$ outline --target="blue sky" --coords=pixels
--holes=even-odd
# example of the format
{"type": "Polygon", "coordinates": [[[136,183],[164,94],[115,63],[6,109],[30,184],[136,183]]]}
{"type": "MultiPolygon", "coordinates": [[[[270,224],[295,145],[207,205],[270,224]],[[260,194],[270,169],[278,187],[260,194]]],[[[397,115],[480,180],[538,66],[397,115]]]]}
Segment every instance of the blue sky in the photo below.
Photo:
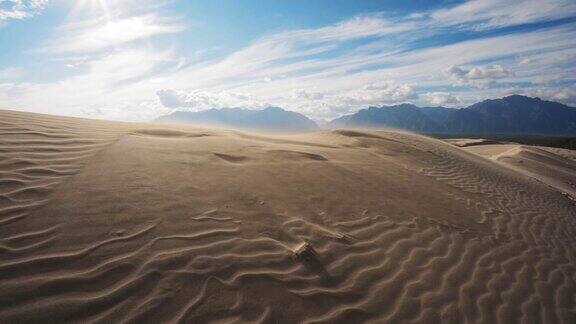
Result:
{"type": "Polygon", "coordinates": [[[409,102],[424,106],[462,107],[480,100],[519,93],[557,101],[576,106],[576,0],[376,1],[328,0],[213,0],[207,1],[141,0],[0,0],[0,108],[66,115],[135,121],[146,121],[175,110],[195,111],[215,107],[240,107],[256,109],[272,105],[300,112],[322,122],[367,107],[409,102]]]}

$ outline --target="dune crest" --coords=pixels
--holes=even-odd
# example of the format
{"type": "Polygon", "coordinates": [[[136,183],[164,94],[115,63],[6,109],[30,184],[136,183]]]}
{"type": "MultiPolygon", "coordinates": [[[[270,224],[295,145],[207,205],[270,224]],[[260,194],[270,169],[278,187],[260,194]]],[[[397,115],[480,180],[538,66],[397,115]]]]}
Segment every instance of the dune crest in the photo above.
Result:
{"type": "Polygon", "coordinates": [[[422,136],[396,132],[337,131],[283,136],[200,129],[182,125],[129,124],[0,111],[0,322],[135,322],[142,323],[175,322],[335,323],[374,322],[405,323],[526,322],[576,323],[576,204],[554,187],[505,165],[511,157],[565,171],[573,166],[564,155],[547,149],[511,151],[493,160],[465,151],[482,145],[461,148],[422,136]]]}
{"type": "Polygon", "coordinates": [[[511,143],[507,144],[489,143],[489,145],[484,142],[474,147],[467,147],[466,150],[500,162],[512,168],[552,187],[573,198],[576,198],[576,152],[565,149],[547,147],[527,146],[511,143]]]}

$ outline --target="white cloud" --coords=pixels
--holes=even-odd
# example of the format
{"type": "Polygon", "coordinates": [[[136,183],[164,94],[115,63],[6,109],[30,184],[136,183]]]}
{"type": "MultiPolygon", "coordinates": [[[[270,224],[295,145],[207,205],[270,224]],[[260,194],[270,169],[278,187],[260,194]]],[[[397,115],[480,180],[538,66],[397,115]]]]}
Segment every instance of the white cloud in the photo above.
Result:
{"type": "Polygon", "coordinates": [[[342,99],[349,103],[366,104],[370,105],[377,104],[383,104],[404,102],[410,100],[419,98],[412,86],[405,84],[399,84],[393,81],[381,81],[379,82],[371,83],[357,90],[353,90],[342,96],[342,99]]]}
{"type": "Polygon", "coordinates": [[[270,105],[265,103],[260,100],[248,95],[225,91],[213,92],[201,90],[188,91],[179,91],[168,89],[163,90],[159,90],[157,94],[163,106],[168,108],[175,109],[184,108],[187,110],[195,111],[213,108],[247,108],[251,109],[258,108],[262,108],[270,105]]]}
{"type": "Polygon", "coordinates": [[[12,80],[21,76],[22,76],[23,72],[22,70],[14,67],[7,67],[9,68],[0,69],[0,81],[5,80],[12,80]]]}
{"type": "Polygon", "coordinates": [[[362,86],[356,87],[343,92],[337,91],[338,92],[325,93],[296,89],[293,96],[284,97],[280,97],[272,99],[273,105],[284,107],[303,113],[314,119],[319,121],[332,119],[346,113],[350,113],[362,108],[369,106],[378,106],[415,101],[419,96],[411,85],[403,84],[390,80],[386,80],[367,84],[362,86]]]}
{"type": "MultiPolygon", "coordinates": [[[[409,102],[416,100],[419,96],[411,85],[398,83],[390,80],[385,80],[368,84],[356,89],[352,89],[343,93],[338,93],[330,95],[325,95],[320,102],[325,108],[322,115],[318,116],[314,112],[308,113],[317,119],[328,118],[334,118],[344,114],[350,113],[368,106],[379,106],[409,102]]],[[[297,107],[297,110],[302,110],[302,107],[297,107]]],[[[316,99],[312,104],[317,103],[316,99]]]]}
{"type": "Polygon", "coordinates": [[[316,29],[304,29],[281,33],[269,38],[279,40],[293,40],[315,42],[338,41],[342,41],[364,37],[388,35],[415,29],[416,25],[412,23],[404,22],[391,21],[376,15],[371,15],[367,16],[357,16],[333,25],[316,29]]]}
{"type": "MultiPolygon", "coordinates": [[[[30,52],[43,62],[41,70],[57,72],[46,78],[39,78],[26,82],[13,80],[15,74],[9,71],[11,83],[5,83],[0,86],[0,101],[7,107],[58,114],[139,121],[152,119],[169,110],[161,105],[155,93],[164,83],[160,80],[167,80],[167,75],[180,67],[183,59],[169,50],[158,49],[152,42],[137,42],[158,35],[178,32],[184,28],[176,20],[159,14],[158,6],[166,1],[138,0],[117,1],[74,1],[74,9],[64,24],[56,29],[52,39],[48,40],[40,50],[30,52]]],[[[0,77],[5,79],[8,71],[1,71],[0,77]]],[[[29,72],[24,75],[33,75],[29,72]]]]}
{"type": "MultiPolygon", "coordinates": [[[[256,41],[251,45],[232,54],[220,61],[200,63],[179,71],[170,77],[172,85],[181,89],[202,88],[217,92],[223,90],[249,94],[263,101],[304,113],[316,119],[336,117],[340,114],[371,105],[381,105],[410,101],[418,103],[430,102],[428,96],[418,97],[415,85],[426,92],[426,86],[449,86],[453,83],[471,85],[471,89],[458,91],[462,104],[492,96],[495,92],[478,92],[484,88],[504,80],[508,82],[533,80],[536,73],[540,77],[551,74],[569,76],[571,70],[566,68],[562,74],[546,65],[539,66],[533,71],[510,62],[520,56],[533,57],[551,57],[561,49],[566,52],[563,62],[569,61],[570,53],[576,53],[576,40],[573,28],[555,27],[536,31],[482,38],[422,49],[386,52],[377,52],[376,48],[387,49],[386,43],[379,43],[377,47],[372,42],[346,50],[341,55],[325,58],[304,56],[310,52],[310,46],[300,47],[301,42],[272,42],[268,40],[283,38],[272,35],[256,41]],[[446,77],[446,71],[450,69],[451,64],[456,64],[453,80],[446,77]],[[488,65],[475,65],[479,61],[493,61],[488,65]],[[397,80],[393,83],[385,82],[378,85],[379,80],[397,80]],[[380,68],[364,68],[368,66],[383,66],[380,68]],[[482,93],[481,97],[473,94],[482,93]]],[[[547,64],[557,64],[558,59],[549,59],[547,64]]],[[[323,42],[321,46],[336,44],[323,42]]]]}
{"type": "Polygon", "coordinates": [[[99,116],[103,118],[114,118],[121,116],[128,120],[145,120],[145,116],[150,116],[153,111],[158,112],[162,110],[150,108],[155,101],[157,109],[161,107],[155,94],[157,85],[149,81],[149,77],[157,74],[165,66],[173,66],[178,64],[177,58],[173,56],[171,52],[148,49],[134,49],[112,52],[84,63],[82,72],[55,82],[17,83],[6,89],[0,89],[0,101],[7,107],[21,107],[26,110],[68,115],[81,116],[95,107],[110,114],[99,116]],[[141,107],[148,110],[134,110],[133,107],[141,107]],[[118,109],[125,109],[126,113],[119,112],[118,109]]]}
{"type": "Polygon", "coordinates": [[[32,17],[40,13],[47,5],[49,1],[47,0],[0,0],[0,23],[7,20],[14,19],[18,20],[32,17]]]}
{"type": "Polygon", "coordinates": [[[247,46],[232,53],[220,61],[190,66],[179,73],[175,78],[179,83],[186,84],[191,88],[202,88],[225,84],[246,84],[247,81],[262,80],[272,81],[276,79],[285,79],[276,77],[306,70],[315,70],[323,68],[324,64],[320,61],[311,58],[337,48],[343,48],[349,41],[360,38],[375,37],[412,29],[413,26],[400,23],[396,24],[379,16],[358,16],[335,24],[315,29],[301,29],[276,33],[258,39],[247,46]],[[312,64],[303,66],[302,62],[311,62],[312,64]]]}
{"type": "Polygon", "coordinates": [[[495,64],[497,65],[474,67],[451,66],[447,71],[447,72],[450,77],[457,82],[463,84],[469,84],[481,88],[489,88],[496,85],[496,80],[514,76],[513,72],[505,68],[501,65],[495,64]]]}
{"type": "MultiPolygon", "coordinates": [[[[576,29],[573,23],[533,30],[523,29],[504,34],[475,33],[474,29],[499,27],[562,18],[572,11],[570,3],[561,0],[504,2],[493,0],[464,2],[447,9],[396,17],[380,15],[358,16],[323,27],[280,31],[259,38],[221,58],[178,52],[181,48],[176,45],[173,51],[160,51],[152,38],[178,32],[183,28],[179,20],[161,16],[162,10],[150,9],[159,1],[143,0],[110,1],[107,15],[83,17],[66,23],[45,46],[42,54],[63,67],[70,65],[61,79],[47,83],[5,83],[0,89],[0,102],[43,110],[43,106],[58,107],[60,113],[83,113],[101,117],[140,120],[146,116],[175,109],[196,110],[210,108],[233,107],[257,108],[270,104],[305,113],[314,119],[328,119],[371,105],[377,106],[405,102],[440,105],[458,105],[500,95],[505,90],[501,87],[489,88],[500,83],[512,84],[518,82],[533,84],[534,88],[547,89],[549,97],[571,99],[570,90],[552,86],[573,80],[576,70],[576,29]],[[448,25],[454,34],[467,27],[473,38],[465,40],[433,45],[414,48],[415,44],[430,37],[442,40],[448,25]],[[520,3],[531,5],[523,9],[520,3]]],[[[89,1],[96,7],[99,2],[89,1]]]]}
{"type": "Polygon", "coordinates": [[[296,99],[297,99],[318,100],[324,98],[324,94],[323,94],[319,92],[314,92],[303,89],[296,89],[293,94],[296,99]]]}
{"type": "Polygon", "coordinates": [[[169,21],[163,21],[155,15],[150,14],[148,15],[132,17],[110,20],[106,17],[100,17],[95,19],[67,24],[62,28],[58,37],[41,50],[52,53],[86,53],[103,50],[134,41],[158,35],[178,32],[183,30],[183,26],[169,21]]]}
{"type": "MultiPolygon", "coordinates": [[[[481,89],[498,81],[515,82],[530,82],[540,78],[571,79],[576,69],[565,63],[573,62],[576,51],[575,29],[568,27],[556,27],[535,31],[469,40],[446,45],[394,52],[373,53],[373,49],[365,52],[361,46],[336,57],[317,59],[292,60],[288,63],[275,61],[273,65],[241,73],[240,82],[230,82],[225,79],[218,79],[213,83],[215,87],[223,84],[238,91],[263,96],[274,96],[293,91],[297,88],[312,89],[321,93],[342,92],[360,88],[364,84],[390,79],[406,84],[417,84],[419,88],[449,86],[462,83],[457,80],[447,78],[446,72],[453,64],[467,70],[477,66],[475,62],[484,61],[493,63],[479,67],[481,72],[484,68],[487,72],[483,73],[475,70],[469,77],[476,77],[473,88],[481,89]],[[287,76],[265,84],[250,81],[259,74],[272,75],[277,71],[287,76]],[[538,57],[542,64],[522,67],[513,62],[520,56],[538,57]],[[563,51],[562,60],[557,56],[563,51]],[[503,69],[492,67],[499,64],[503,69]],[[509,77],[497,79],[498,75],[509,77]],[[489,82],[489,76],[494,78],[489,82]],[[484,80],[478,78],[484,76],[484,80]]],[[[187,82],[199,82],[195,86],[202,86],[201,82],[206,80],[203,75],[191,71],[189,75],[194,77],[187,82]]],[[[386,44],[379,45],[386,50],[386,44]]],[[[466,91],[478,91],[472,88],[466,91]]],[[[214,78],[214,74],[207,77],[214,78]]]]}
{"type": "Polygon", "coordinates": [[[424,95],[424,96],[427,102],[431,103],[432,105],[439,106],[453,106],[461,104],[461,102],[459,98],[449,93],[443,92],[429,92],[424,95]]]}
{"type": "Polygon", "coordinates": [[[303,113],[317,120],[325,120],[369,106],[378,106],[405,102],[417,99],[418,95],[410,85],[400,84],[393,81],[383,81],[373,83],[342,93],[335,93],[331,94],[309,91],[302,89],[295,89],[292,94],[269,99],[244,93],[225,91],[214,91],[198,90],[188,91],[165,89],[157,92],[158,97],[163,106],[170,109],[197,111],[212,108],[226,108],[235,107],[251,109],[259,109],[270,106],[278,106],[303,113]]]}
{"type": "Polygon", "coordinates": [[[545,21],[549,21],[569,17],[576,15],[576,3],[572,0],[520,0],[514,1],[492,0],[470,0],[458,5],[445,9],[441,9],[430,12],[428,16],[434,23],[446,26],[453,25],[463,25],[478,30],[489,29],[545,21]]]}

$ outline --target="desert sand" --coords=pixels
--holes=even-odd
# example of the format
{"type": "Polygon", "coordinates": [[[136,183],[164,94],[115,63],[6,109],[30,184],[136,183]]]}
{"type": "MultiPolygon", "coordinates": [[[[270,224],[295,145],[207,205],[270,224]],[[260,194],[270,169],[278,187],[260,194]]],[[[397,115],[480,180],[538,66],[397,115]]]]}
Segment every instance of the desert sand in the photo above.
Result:
{"type": "Polygon", "coordinates": [[[468,151],[499,162],[559,190],[569,197],[576,197],[576,151],[564,149],[538,146],[529,146],[512,143],[502,143],[495,141],[479,139],[455,139],[447,141],[468,151]]]}
{"type": "Polygon", "coordinates": [[[576,323],[576,205],[574,199],[574,152],[509,144],[459,146],[422,136],[400,132],[339,130],[300,135],[270,135],[178,125],[122,123],[5,111],[0,111],[0,322],[158,323],[163,322],[204,323],[361,323],[576,323]]]}

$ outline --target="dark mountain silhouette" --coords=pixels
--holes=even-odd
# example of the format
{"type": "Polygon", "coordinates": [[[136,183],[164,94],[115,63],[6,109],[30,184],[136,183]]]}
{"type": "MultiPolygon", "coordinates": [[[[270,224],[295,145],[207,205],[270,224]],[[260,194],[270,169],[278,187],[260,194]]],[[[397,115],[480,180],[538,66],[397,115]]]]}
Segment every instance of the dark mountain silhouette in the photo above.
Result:
{"type": "Polygon", "coordinates": [[[288,111],[275,107],[269,107],[262,110],[251,110],[236,108],[211,109],[198,112],[193,112],[177,111],[169,115],[160,117],[155,121],[162,122],[168,122],[191,123],[202,125],[209,125],[223,127],[254,130],[286,132],[292,132],[313,131],[318,129],[317,124],[305,116],[295,112],[288,111]]]}
{"type": "Polygon", "coordinates": [[[453,112],[454,114],[455,109],[451,108],[441,107],[417,107],[419,111],[427,116],[435,122],[440,125],[444,125],[452,115],[453,112]]]}
{"type": "Polygon", "coordinates": [[[392,128],[426,133],[467,134],[527,134],[550,135],[576,135],[576,109],[559,103],[518,95],[513,95],[499,99],[486,100],[463,109],[455,109],[440,107],[418,107],[409,104],[363,109],[352,115],[344,116],[333,121],[328,125],[332,127],[392,128]]]}
{"type": "Polygon", "coordinates": [[[333,121],[328,125],[331,127],[350,127],[373,128],[380,128],[385,127],[399,129],[410,130],[420,132],[437,132],[442,131],[441,124],[435,121],[434,112],[429,115],[422,112],[425,108],[420,108],[411,104],[401,104],[399,105],[379,107],[371,107],[361,110],[354,114],[341,117],[333,121]]]}
{"type": "Polygon", "coordinates": [[[559,103],[517,95],[501,98],[503,99],[486,100],[455,112],[445,125],[447,131],[458,133],[470,132],[474,133],[517,134],[536,134],[559,135],[576,134],[576,109],[559,103]]]}

